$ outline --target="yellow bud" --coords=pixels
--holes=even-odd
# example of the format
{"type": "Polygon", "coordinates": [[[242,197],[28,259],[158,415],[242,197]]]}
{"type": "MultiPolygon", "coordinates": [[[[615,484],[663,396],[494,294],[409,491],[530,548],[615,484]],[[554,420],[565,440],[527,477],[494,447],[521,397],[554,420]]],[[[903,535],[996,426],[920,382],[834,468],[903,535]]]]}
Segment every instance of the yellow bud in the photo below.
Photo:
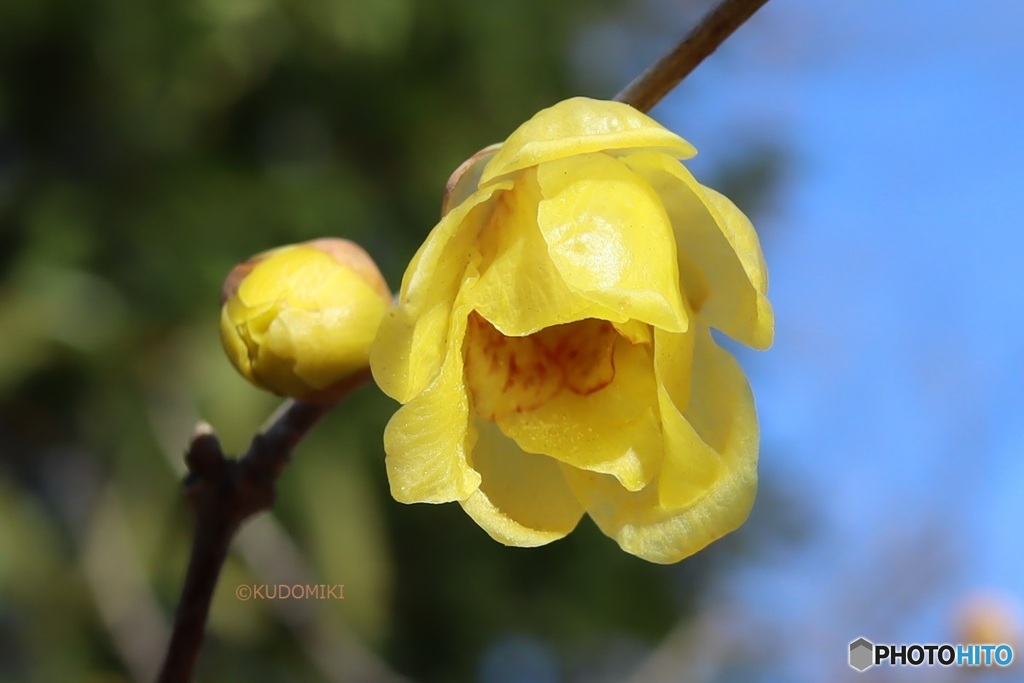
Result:
{"type": "Polygon", "coordinates": [[[222,293],[220,332],[225,351],[235,368],[254,385],[281,395],[311,402],[331,402],[355,376],[367,370],[369,351],[379,325],[391,301],[391,293],[372,259],[361,247],[345,239],[322,239],[267,251],[234,268],[227,278],[222,293]]]}

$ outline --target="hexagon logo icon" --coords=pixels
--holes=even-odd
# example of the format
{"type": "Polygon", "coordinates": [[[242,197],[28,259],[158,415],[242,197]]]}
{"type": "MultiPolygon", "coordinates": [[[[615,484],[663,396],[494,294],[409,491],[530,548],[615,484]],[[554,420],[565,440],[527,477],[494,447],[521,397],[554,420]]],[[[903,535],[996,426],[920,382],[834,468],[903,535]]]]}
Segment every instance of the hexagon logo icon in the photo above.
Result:
{"type": "Polygon", "coordinates": [[[865,638],[861,637],[850,643],[849,648],[849,665],[858,671],[862,672],[874,665],[873,658],[873,653],[874,645],[865,638]]]}

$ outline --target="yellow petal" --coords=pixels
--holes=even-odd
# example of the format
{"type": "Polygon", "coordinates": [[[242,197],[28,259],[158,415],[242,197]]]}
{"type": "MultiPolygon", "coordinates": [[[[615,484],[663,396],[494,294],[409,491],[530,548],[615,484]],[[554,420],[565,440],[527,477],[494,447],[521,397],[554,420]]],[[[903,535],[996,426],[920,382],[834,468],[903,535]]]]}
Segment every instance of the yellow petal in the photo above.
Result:
{"type": "Polygon", "coordinates": [[[399,302],[415,313],[430,307],[437,300],[446,300],[450,305],[459,286],[480,230],[486,224],[493,209],[489,201],[494,194],[512,188],[512,182],[506,182],[475,192],[445,215],[427,237],[410,262],[403,278],[399,302]]]}
{"type": "MultiPolygon", "coordinates": [[[[682,413],[704,443],[717,453],[724,468],[733,476],[739,471],[746,472],[740,479],[753,482],[756,478],[759,441],[759,430],[753,396],[747,379],[734,357],[716,344],[706,325],[697,329],[693,357],[690,399],[682,413]]],[[[666,463],[677,461],[685,465],[685,461],[677,459],[671,451],[666,454],[666,463]]],[[[751,503],[754,494],[752,489],[748,491],[751,503]]]]}
{"type": "Polygon", "coordinates": [[[464,347],[465,383],[471,397],[474,413],[485,420],[495,421],[510,413],[533,410],[562,389],[564,383],[562,369],[535,336],[519,337],[505,337],[475,311],[469,317],[464,347]]]}
{"type": "Polygon", "coordinates": [[[538,223],[555,267],[570,288],[586,299],[637,320],[666,330],[681,332],[687,330],[688,320],[681,299],[675,241],[671,224],[658,196],[643,179],[622,162],[607,155],[598,153],[564,159],[543,164],[536,171],[543,197],[538,210],[538,223]]]}
{"type": "Polygon", "coordinates": [[[675,563],[701,550],[714,541],[739,527],[747,518],[756,482],[755,478],[745,481],[741,478],[749,472],[733,472],[731,481],[710,491],[706,496],[692,506],[681,510],[668,510],[660,505],[657,480],[637,493],[626,491],[613,477],[563,466],[563,472],[574,493],[585,504],[588,513],[603,532],[615,540],[624,551],[649,561],[661,564],[675,563]]]}
{"type": "Polygon", "coordinates": [[[473,195],[446,215],[430,234],[412,260],[403,280],[398,305],[389,310],[379,328],[369,357],[374,380],[387,395],[404,403],[423,390],[436,376],[444,356],[452,307],[457,293],[464,283],[468,266],[480,256],[474,243],[494,208],[489,201],[493,193],[508,189],[508,185],[497,185],[473,195]]]}
{"type": "Polygon", "coordinates": [[[621,103],[577,97],[560,102],[539,112],[513,132],[484,170],[481,180],[482,186],[501,176],[549,161],[575,155],[606,150],[621,150],[651,148],[682,158],[690,158],[697,152],[688,142],[630,106],[621,103]]]}
{"type": "Polygon", "coordinates": [[[506,545],[525,547],[542,545],[563,537],[574,529],[583,514],[583,509],[570,490],[557,463],[549,458],[524,452],[492,423],[480,421],[479,437],[473,450],[472,465],[481,475],[481,486],[461,503],[466,512],[494,539],[506,545]]]}
{"type": "Polygon", "coordinates": [[[501,430],[528,452],[543,453],[574,467],[613,475],[626,489],[637,490],[644,486],[657,474],[663,454],[663,447],[657,409],[657,392],[649,346],[634,345],[625,339],[619,339],[614,350],[614,376],[610,384],[585,396],[565,389],[530,412],[510,413],[498,421],[501,430]]]}
{"type": "Polygon", "coordinates": [[[564,389],[581,396],[590,395],[608,386],[616,375],[615,347],[621,337],[610,322],[601,320],[587,319],[570,324],[544,329],[532,337],[544,350],[545,354],[561,371],[561,383],[564,389]]]}
{"type": "MultiPolygon", "coordinates": [[[[655,365],[659,394],[659,405],[665,441],[665,458],[662,468],[659,493],[662,505],[668,509],[685,508],[701,498],[714,486],[723,473],[724,464],[719,453],[705,442],[684,414],[689,407],[699,401],[716,398],[707,396],[707,392],[717,390],[712,386],[693,387],[701,363],[709,361],[697,357],[697,349],[706,343],[714,344],[705,325],[695,326],[687,335],[674,335],[655,330],[655,365]]],[[[722,406],[727,411],[731,406],[722,406]]]]}
{"type": "Polygon", "coordinates": [[[694,328],[683,334],[671,333],[660,330],[654,330],[654,367],[656,380],[659,390],[663,390],[679,411],[684,410],[689,403],[693,374],[694,348],[700,324],[695,324],[694,328]]]}
{"type": "MultiPolygon", "coordinates": [[[[667,390],[662,393],[662,418],[667,452],[657,479],[639,492],[629,492],[611,476],[565,467],[566,480],[600,528],[628,552],[653,562],[670,563],[683,559],[740,526],[748,516],[756,492],[758,433],[752,397],[746,379],[733,358],[715,344],[706,328],[696,331],[692,370],[692,392],[684,415],[672,410],[672,401],[666,401],[667,390]]],[[[681,368],[668,368],[668,374],[682,375],[681,368]]],[[[665,338],[656,334],[656,345],[665,338]]],[[[675,358],[682,363],[685,353],[675,358]]]]}
{"type": "Polygon", "coordinates": [[[768,279],[767,268],[756,231],[750,221],[731,200],[709,187],[701,186],[705,200],[739,259],[749,280],[757,291],[755,321],[746,343],[755,348],[763,350],[771,346],[774,339],[774,316],[771,304],[767,297],[768,279]]]}
{"type": "Polygon", "coordinates": [[[246,326],[240,326],[238,322],[246,311],[231,306],[235,302],[229,301],[226,305],[222,306],[219,326],[222,343],[227,356],[239,373],[251,382],[256,382],[252,374],[252,360],[251,350],[254,346],[246,337],[247,331],[246,326]]]}
{"type": "Polygon", "coordinates": [[[768,282],[767,268],[757,234],[752,224],[745,214],[739,210],[731,200],[712,188],[700,184],[699,188],[703,193],[704,199],[739,259],[750,281],[761,295],[767,294],[768,282]]]}
{"type": "Polygon", "coordinates": [[[678,246],[679,268],[684,288],[692,305],[709,324],[740,342],[762,349],[771,345],[774,327],[771,307],[766,297],[767,273],[756,233],[747,218],[725,197],[701,185],[678,161],[664,154],[639,152],[624,159],[637,173],[643,176],[660,197],[671,220],[678,246]]]}
{"type": "Polygon", "coordinates": [[[634,344],[650,344],[652,340],[652,329],[650,325],[634,320],[630,320],[623,323],[612,323],[618,333],[634,344]]]}
{"type": "Polygon", "coordinates": [[[537,226],[537,207],[541,199],[535,171],[529,170],[516,177],[514,190],[500,194],[495,201],[497,205],[486,227],[480,232],[481,276],[473,291],[471,302],[475,309],[495,327],[507,336],[525,336],[545,328],[586,318],[598,318],[626,322],[626,314],[606,308],[577,294],[565,282],[548,255],[548,248],[537,226]]]}
{"type": "Polygon", "coordinates": [[[371,307],[365,305],[314,312],[295,310],[283,311],[271,325],[264,339],[269,349],[278,353],[288,352],[295,360],[293,372],[314,390],[323,390],[357,371],[365,368],[378,325],[387,307],[383,300],[378,300],[379,305],[371,307]],[[344,326],[339,326],[332,320],[345,320],[344,326]],[[329,330],[331,334],[324,334],[321,330],[329,330]]]}
{"type": "Polygon", "coordinates": [[[468,455],[476,439],[476,434],[470,423],[469,403],[463,380],[462,343],[470,308],[460,304],[453,312],[448,337],[447,351],[440,371],[429,386],[399,409],[389,422],[384,434],[387,471],[393,497],[400,502],[447,502],[466,499],[479,485],[481,477],[469,466],[468,455]]]}

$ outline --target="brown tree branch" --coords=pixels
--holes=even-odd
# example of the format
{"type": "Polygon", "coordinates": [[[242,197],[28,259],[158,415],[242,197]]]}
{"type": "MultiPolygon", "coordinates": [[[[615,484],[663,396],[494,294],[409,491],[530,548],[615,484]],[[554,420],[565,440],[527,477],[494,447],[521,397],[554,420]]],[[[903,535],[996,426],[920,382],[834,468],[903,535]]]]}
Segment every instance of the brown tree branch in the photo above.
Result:
{"type": "MultiPolygon", "coordinates": [[[[246,454],[239,459],[226,457],[216,436],[207,424],[198,425],[184,457],[189,471],[184,482],[184,493],[196,518],[196,529],[188,568],[167,652],[158,679],[159,683],[186,683],[192,680],[195,665],[203,640],[213,594],[232,540],[244,521],[258,512],[271,509],[274,500],[277,479],[291,458],[292,450],[310,430],[335,404],[313,404],[287,400],[253,440],[246,454]]],[[[367,370],[352,377],[340,396],[347,396],[371,377],[367,370]]]]}
{"type": "Polygon", "coordinates": [[[707,57],[711,54],[740,26],[748,20],[768,0],[723,0],[687,35],[668,53],[648,68],[616,95],[615,100],[628,104],[641,111],[647,112],[698,66],[707,57]]]}

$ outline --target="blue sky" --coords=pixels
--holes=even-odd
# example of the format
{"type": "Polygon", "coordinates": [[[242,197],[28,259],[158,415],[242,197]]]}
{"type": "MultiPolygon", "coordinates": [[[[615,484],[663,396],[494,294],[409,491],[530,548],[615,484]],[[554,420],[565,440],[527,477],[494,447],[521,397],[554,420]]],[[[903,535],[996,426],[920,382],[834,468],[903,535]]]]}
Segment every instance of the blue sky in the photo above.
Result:
{"type": "Polygon", "coordinates": [[[654,112],[655,117],[693,142],[701,153],[691,166],[699,176],[750,143],[777,139],[791,151],[791,163],[770,212],[760,218],[777,318],[777,342],[771,351],[741,355],[752,379],[762,421],[764,470],[787,483],[789,493],[806,504],[816,530],[806,549],[747,572],[738,590],[760,595],[760,610],[799,619],[824,611],[844,643],[860,635],[906,639],[950,637],[950,614],[965,597],[979,591],[1003,594],[1024,602],[1024,406],[1020,380],[1024,369],[1024,4],[1010,0],[934,0],[929,2],[773,0],[654,112]],[[864,608],[843,610],[851,592],[885,591],[892,581],[923,591],[894,621],[864,608]],[[910,580],[921,571],[939,577],[933,585],[910,580]]]}

